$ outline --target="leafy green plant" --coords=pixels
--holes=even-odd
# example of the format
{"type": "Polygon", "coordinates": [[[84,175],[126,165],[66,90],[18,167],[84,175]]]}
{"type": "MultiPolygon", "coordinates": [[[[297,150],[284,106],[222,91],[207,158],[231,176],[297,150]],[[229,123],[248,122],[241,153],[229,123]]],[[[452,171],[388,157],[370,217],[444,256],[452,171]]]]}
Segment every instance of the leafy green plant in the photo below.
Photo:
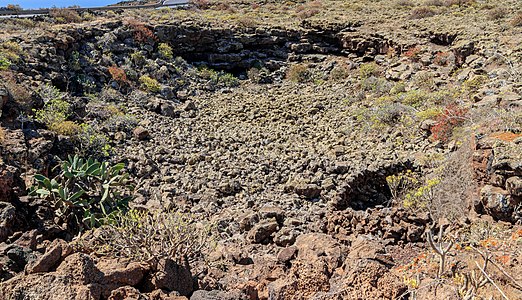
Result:
{"type": "Polygon", "coordinates": [[[40,174],[34,176],[36,183],[30,190],[30,195],[39,197],[48,201],[53,209],[59,225],[66,224],[80,230],[96,227],[113,221],[117,213],[128,209],[128,204],[131,198],[128,194],[130,187],[128,183],[128,174],[123,172],[124,166],[123,162],[112,166],[107,162],[100,162],[94,159],[84,159],[75,155],[62,162],[60,173],[52,179],[40,174]]]}

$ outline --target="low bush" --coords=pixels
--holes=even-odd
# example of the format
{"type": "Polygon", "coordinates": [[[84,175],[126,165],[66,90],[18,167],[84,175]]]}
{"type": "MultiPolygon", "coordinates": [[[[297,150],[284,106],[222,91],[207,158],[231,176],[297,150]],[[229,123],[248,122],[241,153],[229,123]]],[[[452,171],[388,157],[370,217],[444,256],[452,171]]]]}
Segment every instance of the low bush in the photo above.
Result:
{"type": "Polygon", "coordinates": [[[377,64],[373,62],[369,63],[366,63],[361,65],[359,69],[359,74],[362,80],[370,77],[373,76],[379,76],[380,72],[379,72],[377,64]]]}
{"type": "Polygon", "coordinates": [[[49,14],[56,22],[61,23],[78,23],[82,21],[82,19],[79,15],[77,11],[73,9],[59,8],[54,8],[49,11],[49,14]]]}
{"type": "Polygon", "coordinates": [[[142,88],[147,91],[152,92],[159,92],[161,88],[161,86],[157,80],[152,78],[151,77],[147,75],[144,75],[139,78],[139,79],[142,88]]]}
{"type": "Polygon", "coordinates": [[[413,80],[414,84],[418,87],[425,90],[432,90],[435,86],[434,76],[432,72],[428,71],[419,71],[414,75],[413,80]]]}
{"type": "Polygon", "coordinates": [[[100,254],[105,255],[128,258],[139,261],[158,262],[163,259],[169,259],[181,264],[195,260],[202,255],[202,250],[210,247],[209,238],[211,231],[209,227],[195,222],[190,215],[174,212],[153,212],[132,210],[125,214],[120,214],[114,224],[101,228],[93,241],[88,246],[100,254]]]}
{"type": "Polygon", "coordinates": [[[412,90],[400,95],[401,103],[412,107],[417,109],[429,103],[430,99],[430,94],[427,92],[420,90],[412,90]]]}
{"type": "Polygon", "coordinates": [[[419,46],[413,46],[408,49],[408,50],[404,52],[404,56],[409,58],[414,61],[418,60],[422,51],[422,48],[419,46]]]}
{"type": "Polygon", "coordinates": [[[220,71],[219,72],[212,69],[205,67],[201,67],[203,68],[198,69],[198,75],[202,78],[208,80],[211,85],[217,87],[234,87],[239,85],[239,79],[234,76],[233,74],[220,71]]]}
{"type": "Polygon", "coordinates": [[[129,19],[131,20],[127,20],[127,25],[133,30],[134,34],[134,39],[136,42],[141,44],[146,43],[151,43],[156,42],[157,38],[153,32],[142,22],[139,21],[135,19],[129,19]]]}
{"type": "Polygon", "coordinates": [[[11,41],[7,41],[0,44],[0,46],[2,55],[12,62],[17,62],[20,58],[20,56],[23,52],[21,47],[17,42],[11,41]]]}
{"type": "Polygon", "coordinates": [[[160,43],[158,46],[158,51],[161,57],[168,60],[173,59],[173,50],[171,46],[166,43],[160,43]]]}
{"type": "Polygon", "coordinates": [[[0,71],[8,70],[9,69],[11,65],[11,61],[7,58],[1,53],[0,54],[0,71]]]}
{"type": "Polygon", "coordinates": [[[484,75],[477,75],[467,80],[463,83],[464,89],[471,92],[476,91],[482,87],[488,80],[488,77],[484,75]]]}
{"type": "Polygon", "coordinates": [[[130,56],[131,60],[137,65],[143,65],[146,59],[144,55],[141,51],[134,51],[130,56]]]}
{"type": "Polygon", "coordinates": [[[296,82],[303,83],[312,81],[312,73],[309,68],[308,65],[304,64],[296,64],[290,66],[287,71],[286,77],[290,80],[296,82]]]}
{"type": "Polygon", "coordinates": [[[458,126],[462,125],[467,119],[466,115],[468,111],[468,109],[456,106],[457,105],[448,105],[443,111],[437,118],[437,122],[431,129],[432,136],[434,140],[439,140],[444,142],[448,141],[451,137],[454,129],[458,126]]]}
{"type": "Polygon", "coordinates": [[[520,12],[513,16],[510,22],[511,25],[515,27],[521,27],[522,25],[522,12],[520,12]]]}
{"type": "Polygon", "coordinates": [[[422,121],[429,120],[436,120],[440,115],[443,111],[442,108],[436,107],[432,107],[425,110],[419,111],[416,113],[416,117],[422,121]]]}
{"type": "Polygon", "coordinates": [[[116,66],[112,66],[108,68],[108,71],[111,76],[113,80],[120,84],[127,84],[128,82],[128,80],[126,74],[124,70],[116,66]]]}
{"type": "Polygon", "coordinates": [[[447,66],[450,62],[450,53],[448,52],[439,52],[435,55],[434,62],[436,64],[442,66],[447,66]]]}
{"type": "Polygon", "coordinates": [[[410,14],[410,19],[421,19],[431,17],[437,14],[435,10],[434,9],[430,7],[422,6],[423,7],[418,7],[413,9],[410,14]]]}
{"type": "Polygon", "coordinates": [[[338,63],[330,72],[329,77],[331,80],[340,81],[338,80],[343,80],[349,77],[350,73],[350,70],[348,66],[344,63],[338,63]]]}
{"type": "Polygon", "coordinates": [[[5,140],[5,131],[1,126],[0,128],[0,144],[3,144],[5,140]]]}
{"type": "Polygon", "coordinates": [[[372,76],[369,77],[364,79],[360,82],[361,89],[365,91],[374,93],[378,95],[388,94],[394,87],[394,83],[389,81],[384,78],[379,78],[372,76]]]}
{"type": "Polygon", "coordinates": [[[31,107],[32,96],[30,91],[23,85],[17,82],[15,76],[12,72],[8,71],[0,73],[0,78],[9,91],[11,95],[13,100],[24,107],[24,109],[29,111],[31,107]]]}
{"type": "Polygon", "coordinates": [[[107,132],[117,132],[119,131],[129,133],[136,128],[138,124],[138,120],[134,116],[122,114],[115,114],[107,119],[102,125],[102,128],[107,132]]]}
{"type": "Polygon", "coordinates": [[[47,200],[55,213],[57,224],[66,226],[68,230],[77,231],[97,227],[114,221],[117,213],[127,211],[130,199],[130,187],[128,183],[128,174],[123,172],[124,164],[110,165],[106,162],[100,162],[94,159],[84,159],[77,156],[70,156],[67,160],[62,162],[60,172],[52,179],[39,174],[34,176],[35,184],[30,190],[30,195],[47,200]]]}
{"type": "Polygon", "coordinates": [[[301,19],[306,19],[316,15],[320,13],[323,8],[322,2],[318,1],[312,1],[297,7],[296,12],[297,12],[297,16],[301,19]]]}
{"type": "Polygon", "coordinates": [[[109,143],[109,137],[92,126],[85,124],[81,124],[82,129],[81,132],[75,136],[75,143],[77,152],[83,156],[93,157],[98,158],[109,157],[113,149],[109,143]]]}
{"type": "Polygon", "coordinates": [[[35,119],[39,122],[45,124],[49,128],[53,127],[54,124],[61,123],[67,120],[67,119],[71,114],[70,108],[70,104],[63,100],[56,98],[57,99],[52,99],[45,103],[43,108],[35,111],[35,119]]]}
{"type": "Polygon", "coordinates": [[[76,122],[70,121],[61,121],[63,122],[58,122],[54,123],[49,126],[49,130],[53,131],[58,134],[60,135],[69,136],[74,136],[82,132],[83,129],[82,129],[81,125],[77,124],[76,122]]]}

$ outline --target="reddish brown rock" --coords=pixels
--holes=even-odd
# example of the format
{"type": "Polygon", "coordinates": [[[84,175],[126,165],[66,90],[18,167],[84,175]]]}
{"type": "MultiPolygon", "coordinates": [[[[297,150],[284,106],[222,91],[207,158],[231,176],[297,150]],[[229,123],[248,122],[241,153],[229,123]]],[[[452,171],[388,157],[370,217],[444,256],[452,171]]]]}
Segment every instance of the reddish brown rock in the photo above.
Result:
{"type": "Polygon", "coordinates": [[[139,140],[145,140],[150,138],[150,134],[148,130],[140,126],[137,126],[133,131],[134,137],[138,139],[139,140]]]}

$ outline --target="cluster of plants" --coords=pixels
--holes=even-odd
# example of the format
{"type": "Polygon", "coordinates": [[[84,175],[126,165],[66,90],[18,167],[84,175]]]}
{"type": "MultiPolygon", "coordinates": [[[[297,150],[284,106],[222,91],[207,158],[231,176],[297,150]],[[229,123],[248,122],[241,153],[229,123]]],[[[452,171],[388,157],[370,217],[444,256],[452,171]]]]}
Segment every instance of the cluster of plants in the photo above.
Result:
{"type": "Polygon", "coordinates": [[[13,41],[7,41],[0,44],[0,71],[4,71],[9,69],[12,64],[17,62],[20,58],[20,56],[22,52],[22,50],[19,44],[13,41]]]}
{"type": "Polygon", "coordinates": [[[463,125],[468,120],[467,116],[468,109],[454,105],[449,105],[444,108],[442,113],[437,116],[436,120],[436,124],[431,127],[431,131],[433,139],[438,140],[445,142],[449,140],[452,136],[456,127],[463,125]]]}
{"type": "Polygon", "coordinates": [[[188,214],[170,211],[152,211],[130,210],[125,213],[119,213],[112,223],[99,229],[94,240],[87,242],[84,247],[91,249],[101,255],[129,258],[134,260],[152,262],[157,263],[164,259],[172,260],[180,264],[193,261],[200,257],[204,249],[208,249],[211,245],[209,239],[212,227],[194,221],[193,217],[188,214]]]}
{"type": "Polygon", "coordinates": [[[49,15],[58,23],[64,24],[71,23],[78,23],[82,21],[82,19],[80,15],[79,15],[77,11],[71,8],[54,8],[49,11],[49,15]]]}
{"type": "Polygon", "coordinates": [[[493,228],[489,225],[484,226],[481,221],[468,226],[453,236],[449,236],[443,225],[438,228],[438,235],[433,235],[430,231],[426,235],[429,249],[422,252],[408,263],[395,268],[395,271],[403,276],[403,280],[408,289],[404,296],[408,295],[410,298],[417,299],[417,294],[423,289],[432,286],[438,288],[443,286],[450,287],[458,298],[466,300],[492,298],[494,294],[499,299],[517,299],[522,289],[522,285],[518,282],[515,274],[510,274],[509,270],[516,262],[516,247],[522,240],[522,230],[516,229],[493,228]]]}
{"type": "Polygon", "coordinates": [[[173,54],[173,50],[171,46],[166,43],[160,43],[158,46],[158,51],[161,57],[168,60],[173,59],[174,55],[173,54]]]}
{"type": "Polygon", "coordinates": [[[217,71],[206,67],[202,67],[198,69],[198,76],[208,81],[209,84],[213,87],[235,87],[239,85],[239,79],[234,76],[233,74],[222,71],[217,71]]]}
{"type": "Polygon", "coordinates": [[[301,5],[296,8],[296,11],[298,18],[302,19],[306,19],[316,15],[320,13],[323,9],[323,5],[320,1],[316,0],[314,1],[306,2],[305,4],[301,5]]]}
{"type": "Polygon", "coordinates": [[[5,140],[5,131],[1,126],[0,128],[0,144],[3,144],[5,140]]]}
{"type": "Polygon", "coordinates": [[[297,64],[291,65],[288,69],[286,74],[286,78],[292,81],[300,83],[305,83],[313,81],[313,76],[312,72],[307,64],[301,63],[302,64],[297,64]]]}
{"type": "Polygon", "coordinates": [[[87,117],[91,117],[95,122],[90,122],[93,124],[82,123],[72,120],[73,117],[71,104],[66,99],[65,94],[54,87],[49,85],[45,85],[40,88],[39,93],[44,100],[44,106],[40,109],[34,109],[34,119],[45,126],[50,130],[58,134],[70,137],[78,153],[85,156],[100,157],[105,157],[109,156],[112,150],[109,138],[106,133],[121,131],[129,132],[137,126],[137,121],[133,116],[127,115],[114,105],[109,105],[94,101],[91,101],[87,107],[88,113],[87,117]]]}
{"type": "Polygon", "coordinates": [[[129,82],[127,78],[127,76],[124,70],[123,69],[116,66],[110,66],[108,69],[108,71],[111,76],[111,78],[119,84],[121,85],[124,84],[128,84],[129,82]]]}
{"type": "Polygon", "coordinates": [[[103,162],[93,159],[84,159],[75,155],[62,162],[59,173],[55,177],[51,178],[38,174],[34,176],[35,184],[30,190],[30,195],[38,197],[47,201],[55,214],[58,225],[65,225],[68,229],[83,230],[114,222],[117,214],[128,210],[131,189],[128,179],[128,174],[123,172],[124,164],[111,165],[107,162],[103,162]]]}
{"type": "Polygon", "coordinates": [[[141,86],[144,90],[155,93],[159,92],[161,90],[161,86],[157,80],[147,75],[143,75],[139,78],[139,82],[141,83],[141,86]]]}
{"type": "Polygon", "coordinates": [[[147,27],[144,23],[135,19],[131,19],[127,20],[127,25],[133,30],[134,34],[134,41],[140,44],[153,43],[157,40],[157,38],[152,30],[147,27]]]}

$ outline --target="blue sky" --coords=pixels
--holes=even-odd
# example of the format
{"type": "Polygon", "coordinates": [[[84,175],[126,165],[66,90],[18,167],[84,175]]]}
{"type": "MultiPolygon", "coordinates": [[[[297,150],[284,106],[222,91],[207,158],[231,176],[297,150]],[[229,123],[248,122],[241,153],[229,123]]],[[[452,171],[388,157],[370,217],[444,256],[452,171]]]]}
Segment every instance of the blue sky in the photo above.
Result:
{"type": "Polygon", "coordinates": [[[50,7],[54,6],[59,7],[65,7],[73,5],[78,5],[82,7],[88,7],[103,6],[120,2],[122,0],[0,0],[0,7],[7,6],[7,4],[17,4],[26,9],[33,8],[50,7]]]}

